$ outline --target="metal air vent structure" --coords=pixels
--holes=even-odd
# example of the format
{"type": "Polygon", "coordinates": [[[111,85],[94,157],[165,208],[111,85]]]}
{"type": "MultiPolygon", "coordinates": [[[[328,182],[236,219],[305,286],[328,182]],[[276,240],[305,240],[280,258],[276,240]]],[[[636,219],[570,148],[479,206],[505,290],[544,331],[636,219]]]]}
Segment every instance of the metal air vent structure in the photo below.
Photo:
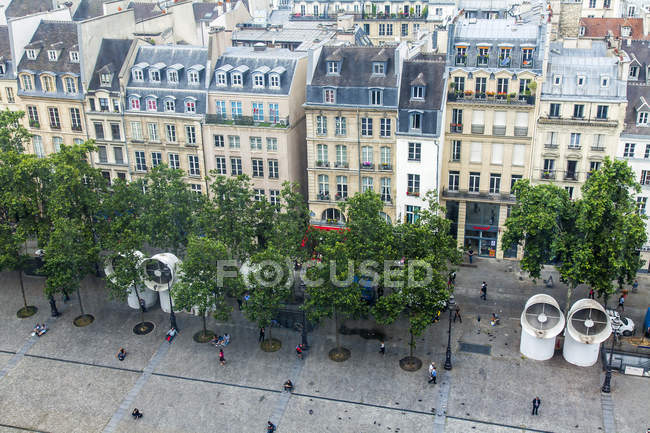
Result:
{"type": "MultiPolygon", "coordinates": [[[[129,306],[134,309],[139,309],[140,307],[138,299],[138,293],[140,298],[144,300],[146,308],[152,307],[158,301],[158,294],[155,292],[143,286],[139,286],[137,289],[137,294],[133,287],[130,288],[128,293],[127,302],[129,306]]],[[[115,269],[119,267],[121,256],[118,256],[111,259],[106,260],[104,270],[107,277],[111,279],[115,272],[115,269]]],[[[144,259],[144,254],[141,252],[136,250],[133,254],[139,258],[139,264],[141,265],[144,259]]]]}
{"type": "Polygon", "coordinates": [[[168,253],[159,253],[148,259],[144,260],[143,265],[145,269],[145,285],[150,289],[158,293],[160,298],[161,309],[167,313],[171,313],[171,308],[170,291],[177,277],[178,267],[180,260],[174,254],[168,253]]]}
{"type": "Polygon", "coordinates": [[[564,330],[565,319],[556,300],[551,296],[544,294],[538,294],[531,297],[527,302],[521,316],[521,322],[522,330],[520,342],[520,352],[525,356],[531,359],[538,360],[548,360],[554,355],[556,336],[564,330]]]}
{"type": "Polygon", "coordinates": [[[575,365],[582,366],[590,366],[596,363],[598,356],[600,345],[603,341],[607,340],[611,333],[611,325],[609,317],[602,305],[592,299],[581,299],[574,303],[568,314],[563,351],[563,355],[566,361],[575,365]]]}

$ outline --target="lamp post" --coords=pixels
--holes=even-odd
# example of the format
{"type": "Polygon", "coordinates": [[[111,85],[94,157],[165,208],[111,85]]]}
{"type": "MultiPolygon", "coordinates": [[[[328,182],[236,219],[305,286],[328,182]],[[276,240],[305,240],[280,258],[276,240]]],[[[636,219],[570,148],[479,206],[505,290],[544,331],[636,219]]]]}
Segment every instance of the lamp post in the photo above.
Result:
{"type": "Polygon", "coordinates": [[[168,283],[168,288],[170,300],[170,328],[174,328],[178,331],[175,314],[174,311],[173,303],[171,289],[171,277],[168,283]]]}
{"type": "Polygon", "coordinates": [[[615,335],[619,330],[622,325],[620,322],[616,323],[617,322],[612,322],[613,333],[612,338],[612,343],[609,360],[606,373],[605,379],[601,389],[602,393],[610,393],[611,391],[612,362],[613,352],[614,348],[614,344],[616,339],[615,335]]]}
{"type": "Polygon", "coordinates": [[[451,331],[452,315],[452,311],[455,306],[455,299],[453,293],[448,300],[449,316],[448,340],[446,352],[446,359],[444,365],[444,370],[452,370],[451,355],[451,331]]]}

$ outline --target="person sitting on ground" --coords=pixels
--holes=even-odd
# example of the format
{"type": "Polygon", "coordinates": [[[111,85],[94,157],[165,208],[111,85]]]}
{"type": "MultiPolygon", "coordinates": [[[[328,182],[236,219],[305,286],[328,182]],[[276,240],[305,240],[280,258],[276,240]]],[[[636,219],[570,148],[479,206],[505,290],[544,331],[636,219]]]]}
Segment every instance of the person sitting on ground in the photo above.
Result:
{"type": "Polygon", "coordinates": [[[499,317],[496,313],[492,313],[491,323],[491,327],[492,326],[498,325],[500,321],[499,317]]]}
{"type": "Polygon", "coordinates": [[[177,332],[176,328],[173,327],[167,332],[166,337],[166,339],[170,344],[176,335],[177,333],[177,332]]]}
{"type": "Polygon", "coordinates": [[[267,433],[274,433],[276,431],[276,427],[272,422],[268,421],[267,426],[267,433]]]}
{"type": "Polygon", "coordinates": [[[120,348],[120,349],[116,356],[121,361],[125,360],[126,352],[124,348],[120,348]]]}
{"type": "Polygon", "coordinates": [[[224,346],[229,344],[230,340],[230,335],[227,333],[224,334],[223,344],[224,346]]]}
{"type": "Polygon", "coordinates": [[[46,324],[44,323],[40,325],[38,325],[38,329],[39,328],[36,332],[39,337],[46,333],[48,329],[46,324]]]}
{"type": "Polygon", "coordinates": [[[143,416],[142,412],[139,411],[139,409],[135,408],[134,409],[132,412],[132,415],[134,419],[138,419],[142,417],[143,416]]]}
{"type": "Polygon", "coordinates": [[[219,335],[216,339],[215,345],[218,346],[222,346],[224,341],[224,340],[223,336],[219,335]]]}
{"type": "Polygon", "coordinates": [[[292,392],[294,386],[293,385],[292,381],[288,379],[284,384],[283,386],[285,391],[292,392]]]}

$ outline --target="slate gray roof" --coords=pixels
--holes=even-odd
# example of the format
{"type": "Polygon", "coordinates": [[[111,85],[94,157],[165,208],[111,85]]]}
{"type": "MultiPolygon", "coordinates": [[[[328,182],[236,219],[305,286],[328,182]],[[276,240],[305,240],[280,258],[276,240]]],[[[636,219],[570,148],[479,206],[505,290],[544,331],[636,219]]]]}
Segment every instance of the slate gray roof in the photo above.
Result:
{"type": "Polygon", "coordinates": [[[327,46],[322,49],[312,80],[311,85],[316,86],[351,87],[398,87],[397,76],[395,69],[395,49],[388,47],[335,47],[327,46]],[[383,50],[388,59],[386,72],[384,76],[372,75],[372,58],[378,55],[383,50]],[[342,57],[340,73],[336,75],[327,75],[327,66],[326,58],[334,58],[329,56],[342,57]]]}
{"type": "Polygon", "coordinates": [[[0,79],[14,79],[15,75],[13,72],[13,66],[11,51],[9,41],[8,26],[0,26],[0,63],[5,64],[5,74],[0,74],[0,79]]]}
{"type": "MultiPolygon", "coordinates": [[[[306,53],[294,52],[281,48],[266,49],[262,51],[256,51],[251,47],[232,47],[227,49],[217,61],[211,74],[209,91],[241,93],[252,93],[285,95],[289,94],[291,86],[299,59],[306,57],[306,53]],[[248,67],[248,71],[243,74],[243,86],[216,86],[216,71],[227,64],[235,68],[242,66],[248,67]],[[254,88],[252,74],[257,69],[266,67],[271,71],[277,68],[285,68],[284,72],[280,74],[280,89],[269,88],[267,84],[266,88],[254,88]]],[[[230,76],[227,81],[230,85],[230,76]]]]}
{"type": "Polygon", "coordinates": [[[650,41],[638,40],[640,41],[629,41],[629,45],[627,45],[627,41],[623,43],[623,50],[630,56],[630,66],[640,66],[639,76],[637,78],[638,81],[645,81],[649,79],[647,72],[647,66],[650,66],[650,41]]]}
{"type": "Polygon", "coordinates": [[[100,89],[104,89],[116,92],[120,91],[118,74],[122,67],[133,41],[128,39],[103,39],[98,53],[96,62],[88,88],[89,91],[94,91],[100,89]],[[100,85],[100,73],[108,72],[113,74],[111,85],[107,87],[100,85]]]}
{"type": "Polygon", "coordinates": [[[73,16],[73,20],[80,21],[101,16],[103,15],[103,4],[109,0],[81,0],[73,16]]]}
{"type": "Polygon", "coordinates": [[[550,49],[549,63],[546,79],[542,86],[542,99],[549,99],[568,98],[574,100],[600,98],[598,99],[625,100],[626,90],[626,81],[617,79],[619,58],[608,54],[605,42],[593,40],[591,48],[565,48],[562,43],[552,43],[550,49]],[[604,75],[609,77],[609,85],[605,87],[601,86],[601,79],[604,75]],[[561,76],[561,85],[555,85],[553,80],[556,75],[561,76]],[[584,77],[585,81],[582,86],[578,86],[578,76],[584,77]]]}
{"type": "Polygon", "coordinates": [[[268,30],[264,28],[243,28],[245,29],[235,30],[232,34],[232,42],[255,42],[260,41],[264,42],[279,43],[283,42],[290,43],[301,43],[305,41],[312,41],[316,39],[322,40],[331,38],[336,32],[332,30],[312,29],[296,29],[286,28],[278,30],[268,30]]]}
{"type": "Polygon", "coordinates": [[[21,17],[40,12],[45,12],[53,9],[53,4],[51,0],[12,0],[5,10],[5,15],[7,19],[21,17]]]}
{"type": "Polygon", "coordinates": [[[194,16],[194,20],[197,22],[201,20],[212,20],[218,17],[219,13],[219,8],[217,2],[213,3],[194,3],[192,4],[194,16]]]}
{"type": "Polygon", "coordinates": [[[158,46],[143,46],[139,48],[135,60],[129,73],[129,81],[127,87],[127,102],[129,96],[136,94],[141,97],[141,109],[145,113],[145,98],[150,95],[156,96],[158,100],[157,107],[159,113],[164,111],[164,99],[169,96],[176,98],[176,114],[184,114],[184,99],[191,97],[196,99],[196,114],[204,114],[206,101],[206,65],[208,58],[208,48],[182,45],[160,45],[158,46]],[[194,66],[198,66],[200,80],[198,85],[191,85],[187,83],[188,69],[194,66]],[[159,66],[161,81],[158,83],[149,81],[149,70],[154,64],[159,66]],[[134,81],[131,72],[136,65],[143,66],[144,82],[134,81]],[[169,83],[167,79],[167,71],[171,66],[178,71],[179,83],[169,83]]]}
{"type": "Polygon", "coordinates": [[[157,3],[131,2],[127,7],[127,9],[134,9],[135,21],[140,22],[163,14],[162,10],[157,3]]]}
{"type": "Polygon", "coordinates": [[[80,64],[71,62],[70,57],[70,51],[79,51],[78,45],[77,26],[75,22],[49,21],[43,20],[39,25],[30,42],[26,47],[40,48],[36,59],[30,59],[24,54],[19,64],[18,70],[44,71],[49,71],[57,73],[66,73],[80,74],[80,64]],[[47,51],[54,48],[62,50],[58,57],[57,61],[49,61],[47,51]]]}
{"type": "Polygon", "coordinates": [[[624,129],[622,132],[623,135],[639,135],[650,136],[650,126],[645,126],[641,127],[636,125],[637,115],[637,108],[645,101],[646,104],[650,104],[650,85],[643,83],[628,83],[627,88],[627,98],[628,102],[626,112],[624,129]]]}

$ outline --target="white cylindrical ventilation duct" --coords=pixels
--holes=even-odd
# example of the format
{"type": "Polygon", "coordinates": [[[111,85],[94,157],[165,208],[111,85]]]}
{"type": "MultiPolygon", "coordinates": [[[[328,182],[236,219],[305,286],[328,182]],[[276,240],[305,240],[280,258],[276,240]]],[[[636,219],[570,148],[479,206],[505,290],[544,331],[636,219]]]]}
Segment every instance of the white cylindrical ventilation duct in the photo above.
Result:
{"type": "Polygon", "coordinates": [[[565,323],[565,319],[556,300],[551,296],[544,294],[538,294],[531,297],[527,302],[521,316],[521,322],[522,330],[520,344],[520,352],[527,357],[536,360],[548,360],[554,355],[556,336],[563,331],[565,323]]]}
{"type": "MultiPolygon", "coordinates": [[[[145,302],[145,306],[148,308],[152,307],[157,301],[158,297],[156,292],[150,290],[143,286],[138,288],[138,292],[140,296],[145,302]]],[[[112,277],[115,273],[115,269],[120,266],[120,262],[121,256],[116,256],[106,260],[104,271],[107,278],[112,280],[112,277]]],[[[139,309],[140,307],[137,294],[132,286],[128,291],[127,302],[129,306],[134,309],[139,309]]],[[[134,255],[138,257],[140,266],[144,260],[144,254],[138,250],[134,251],[134,255]]]]}
{"type": "Polygon", "coordinates": [[[593,299],[582,299],[575,302],[569,311],[567,321],[563,351],[564,358],[570,363],[580,366],[591,366],[597,362],[600,344],[609,338],[611,332],[611,326],[610,319],[602,305],[593,299]]]}
{"type": "Polygon", "coordinates": [[[170,294],[169,291],[172,287],[177,277],[177,267],[181,261],[174,255],[170,253],[160,253],[144,261],[143,264],[145,268],[145,284],[148,289],[158,292],[160,299],[161,309],[166,312],[171,312],[170,294]]]}

